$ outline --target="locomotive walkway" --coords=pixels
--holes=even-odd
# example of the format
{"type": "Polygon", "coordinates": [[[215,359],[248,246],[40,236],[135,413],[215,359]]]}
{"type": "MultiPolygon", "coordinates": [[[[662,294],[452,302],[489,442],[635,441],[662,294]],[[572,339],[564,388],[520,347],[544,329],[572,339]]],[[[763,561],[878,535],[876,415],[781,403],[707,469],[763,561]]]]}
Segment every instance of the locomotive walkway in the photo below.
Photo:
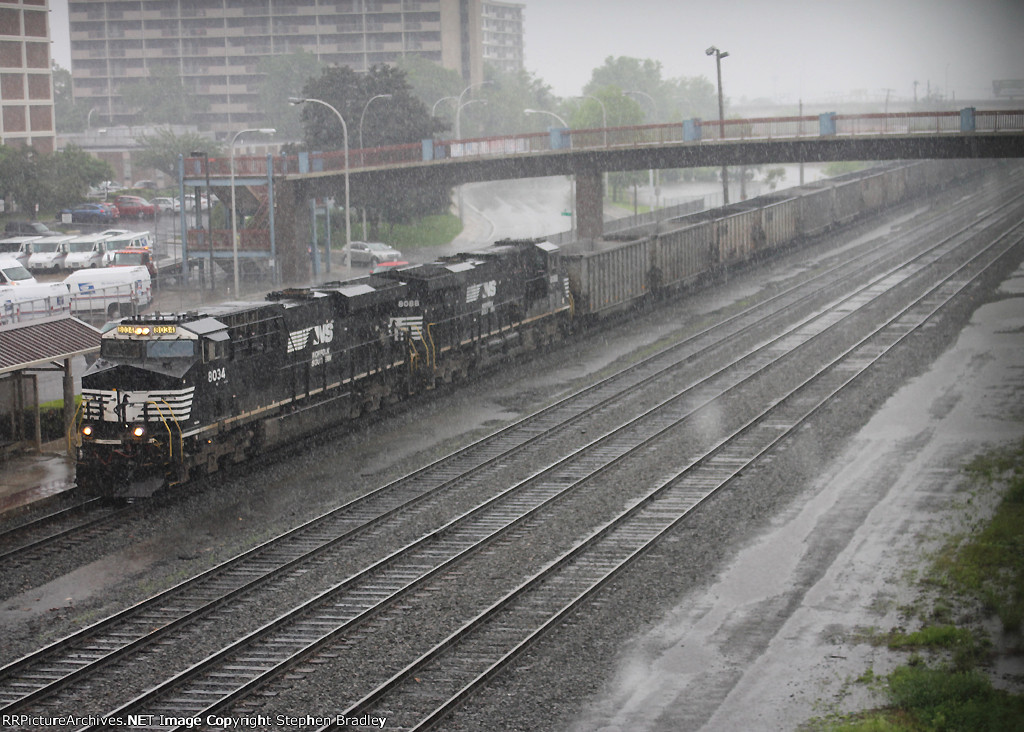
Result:
{"type": "MultiPolygon", "coordinates": [[[[295,278],[295,270],[305,267],[305,254],[296,243],[311,241],[310,201],[321,197],[343,200],[346,178],[352,190],[364,187],[394,191],[395,195],[421,185],[454,186],[468,182],[566,175],[576,176],[576,210],[580,239],[601,238],[602,230],[603,173],[615,171],[855,160],[886,160],[1024,157],[1024,110],[1002,111],[969,108],[957,111],[735,119],[722,122],[688,120],[681,123],[590,129],[551,128],[548,132],[515,134],[496,137],[433,141],[380,148],[350,150],[346,151],[306,152],[291,156],[235,157],[235,186],[256,188],[266,186],[275,203],[268,242],[240,240],[245,254],[280,258],[279,271],[284,279],[295,278]]],[[[229,158],[186,158],[182,163],[181,187],[229,187],[231,168],[229,158]]],[[[230,257],[230,241],[218,243],[214,246],[230,257]]]]}

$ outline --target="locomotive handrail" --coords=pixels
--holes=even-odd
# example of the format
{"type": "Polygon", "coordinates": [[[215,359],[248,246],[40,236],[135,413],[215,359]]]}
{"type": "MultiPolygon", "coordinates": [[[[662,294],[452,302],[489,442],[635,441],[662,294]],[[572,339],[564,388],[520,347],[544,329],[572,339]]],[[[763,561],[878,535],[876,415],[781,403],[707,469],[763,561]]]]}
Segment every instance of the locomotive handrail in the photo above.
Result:
{"type": "MultiPolygon", "coordinates": [[[[147,400],[143,405],[152,405],[156,408],[159,419],[163,424],[167,430],[169,439],[168,446],[168,458],[173,461],[174,456],[173,445],[174,435],[169,426],[167,418],[164,417],[160,404],[152,400],[147,400]]],[[[166,406],[172,420],[178,432],[179,454],[184,455],[182,431],[171,405],[161,398],[160,401],[166,406]]]]}
{"type": "Polygon", "coordinates": [[[427,323],[425,326],[426,337],[424,340],[424,345],[427,352],[427,366],[436,370],[436,347],[433,340],[432,326],[436,323],[427,323]]]}
{"type": "Polygon", "coordinates": [[[92,401],[92,397],[87,398],[83,396],[75,410],[67,431],[68,445],[68,450],[70,453],[72,449],[81,446],[81,441],[80,426],[83,412],[87,401],[92,401]]]}

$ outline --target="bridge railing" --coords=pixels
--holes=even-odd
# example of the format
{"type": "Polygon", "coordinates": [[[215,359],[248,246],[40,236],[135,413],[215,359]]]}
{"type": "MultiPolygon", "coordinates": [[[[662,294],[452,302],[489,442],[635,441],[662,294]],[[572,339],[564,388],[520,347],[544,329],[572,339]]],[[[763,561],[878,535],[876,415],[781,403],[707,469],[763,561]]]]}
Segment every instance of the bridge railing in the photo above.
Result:
{"type": "MultiPolygon", "coordinates": [[[[378,148],[349,150],[349,169],[419,164],[428,162],[479,157],[504,157],[567,149],[577,150],[638,147],[669,144],[692,144],[736,140],[765,140],[825,135],[840,136],[971,133],[964,130],[964,113],[959,111],[939,111],[883,114],[802,116],[796,117],[733,119],[721,121],[691,120],[681,123],[586,129],[567,129],[458,140],[439,140],[378,148]]],[[[343,171],[346,167],[344,150],[272,157],[274,175],[343,171]]],[[[968,111],[975,132],[1024,132],[1024,111],[968,111]]],[[[236,175],[266,176],[267,156],[235,157],[236,175]]],[[[187,158],[185,167],[187,178],[194,180],[205,177],[202,158],[187,158]]],[[[210,176],[226,177],[230,174],[228,158],[209,159],[210,176]]]]}

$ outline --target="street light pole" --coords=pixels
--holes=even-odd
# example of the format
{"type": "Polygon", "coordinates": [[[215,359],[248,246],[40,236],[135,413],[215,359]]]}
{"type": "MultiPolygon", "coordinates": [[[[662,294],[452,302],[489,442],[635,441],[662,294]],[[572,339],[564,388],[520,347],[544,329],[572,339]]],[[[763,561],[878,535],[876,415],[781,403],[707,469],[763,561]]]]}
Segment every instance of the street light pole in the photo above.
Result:
{"type": "MultiPolygon", "coordinates": [[[[567,176],[570,190],[569,194],[570,218],[571,216],[570,227],[570,231],[574,231],[576,227],[576,212],[575,189],[574,178],[571,174],[567,176]]],[[[524,113],[528,115],[539,114],[546,114],[555,118],[564,128],[568,129],[569,125],[558,114],[546,110],[524,109],[524,113]]]]}
{"type": "MultiPolygon", "coordinates": [[[[715,56],[716,60],[718,89],[720,140],[724,140],[724,105],[722,85],[721,64],[721,59],[728,56],[730,53],[722,51],[715,46],[711,46],[706,51],[706,55],[711,56],[715,56]]],[[[728,175],[727,166],[723,164],[722,169],[723,193],[724,204],[728,205],[729,201],[728,186],[728,175]]]]}
{"type": "Polygon", "coordinates": [[[346,239],[343,258],[343,263],[346,268],[350,267],[351,237],[350,204],[349,146],[346,122],[340,112],[333,106],[325,101],[313,98],[299,98],[293,97],[288,100],[293,106],[309,102],[319,104],[328,108],[336,115],[343,127],[343,133],[345,168],[344,175],[345,197],[345,221],[346,239]]]}
{"type": "MultiPolygon", "coordinates": [[[[388,99],[392,98],[392,94],[379,94],[370,98],[365,104],[360,117],[359,130],[360,163],[361,167],[365,165],[364,157],[363,130],[363,125],[366,111],[374,99],[388,99]]],[[[363,237],[366,237],[366,206],[362,206],[362,227],[363,237]]]]}
{"type": "Polygon", "coordinates": [[[598,102],[602,109],[603,129],[603,138],[604,146],[608,148],[608,138],[607,133],[608,127],[606,106],[600,99],[595,96],[589,95],[580,95],[580,98],[587,98],[592,99],[598,102]]]}
{"type": "Polygon", "coordinates": [[[365,104],[360,117],[359,130],[360,160],[360,166],[364,165],[363,154],[364,145],[363,142],[363,125],[366,112],[373,100],[380,99],[388,99],[392,98],[392,94],[379,94],[370,98],[365,104]]]}
{"type": "Polygon", "coordinates": [[[524,109],[524,113],[528,115],[537,114],[546,114],[551,116],[555,118],[564,128],[568,128],[569,126],[565,121],[565,120],[555,113],[545,110],[528,109],[524,109]]]}
{"type": "MultiPolygon", "coordinates": [[[[212,237],[212,207],[209,203],[210,177],[209,170],[209,156],[207,151],[191,151],[190,156],[194,158],[203,158],[204,162],[204,166],[206,189],[206,194],[208,202],[208,232],[204,232],[204,236],[206,236],[209,249],[210,275],[210,291],[215,290],[214,257],[212,237]]],[[[197,190],[195,197],[195,209],[196,227],[202,231],[201,198],[197,190]]]]}
{"type": "MultiPolygon", "coordinates": [[[[651,104],[653,112],[653,118],[656,123],[658,116],[657,106],[653,97],[648,93],[638,90],[628,90],[623,92],[626,95],[639,95],[647,98],[651,104]]],[[[658,197],[657,188],[655,182],[655,171],[649,168],[649,184],[652,192],[654,209],[658,208],[658,197]]]]}
{"type": "MultiPolygon", "coordinates": [[[[476,87],[492,84],[491,80],[484,81],[471,84],[464,88],[457,98],[456,104],[455,127],[455,136],[456,140],[461,140],[461,128],[460,124],[461,116],[461,109],[474,101],[482,101],[480,100],[471,100],[463,105],[462,98],[467,92],[476,87]]],[[[463,192],[461,182],[457,187],[457,204],[460,223],[464,220],[463,192]]]]}
{"type": "Polygon", "coordinates": [[[239,297],[239,271],[237,222],[234,154],[235,144],[239,136],[245,133],[254,132],[265,134],[276,134],[276,128],[250,128],[241,130],[232,137],[229,156],[230,164],[231,217],[234,292],[235,297],[239,297]]]}

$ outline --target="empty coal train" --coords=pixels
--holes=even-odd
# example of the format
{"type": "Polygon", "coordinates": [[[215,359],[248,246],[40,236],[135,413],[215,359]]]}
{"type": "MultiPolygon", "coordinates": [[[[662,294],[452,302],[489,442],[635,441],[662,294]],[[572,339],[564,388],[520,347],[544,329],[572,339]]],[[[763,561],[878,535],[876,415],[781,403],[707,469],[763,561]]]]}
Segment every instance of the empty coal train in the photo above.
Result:
{"type": "Polygon", "coordinates": [[[129,317],[102,337],[100,357],[82,377],[82,406],[73,429],[77,448],[77,485],[90,493],[140,495],[220,470],[257,454],[444,383],[459,380],[497,360],[546,345],[578,323],[592,321],[677,292],[723,268],[740,266],[853,219],[930,191],[977,170],[977,166],[927,162],[887,167],[756,199],[719,210],[678,217],[616,241],[575,244],[563,250],[545,240],[503,241],[483,250],[348,281],[271,293],[264,301],[225,303],[198,312],[129,317]]]}

